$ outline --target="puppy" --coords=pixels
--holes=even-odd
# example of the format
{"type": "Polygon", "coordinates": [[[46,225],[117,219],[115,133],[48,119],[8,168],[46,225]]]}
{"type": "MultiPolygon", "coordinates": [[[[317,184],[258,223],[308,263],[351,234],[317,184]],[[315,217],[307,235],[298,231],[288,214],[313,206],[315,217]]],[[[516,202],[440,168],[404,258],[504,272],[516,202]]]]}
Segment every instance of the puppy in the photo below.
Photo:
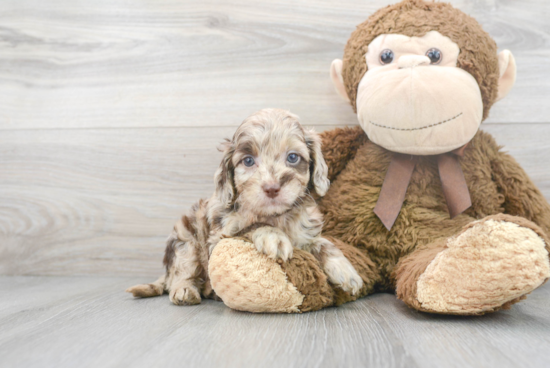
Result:
{"type": "Polygon", "coordinates": [[[314,192],[322,197],[328,189],[327,166],[322,156],[320,138],[313,130],[304,129],[300,124],[297,116],[287,111],[276,109],[264,109],[247,118],[237,130],[232,139],[225,142],[222,148],[224,154],[221,164],[214,177],[216,189],[210,200],[202,200],[193,206],[191,213],[177,222],[167,242],[164,260],[167,273],[154,283],[135,286],[128,289],[135,297],[149,297],[168,292],[173,303],[179,305],[200,304],[201,297],[216,298],[211,287],[207,271],[209,255],[220,240],[226,237],[244,237],[249,239],[259,251],[271,258],[286,261],[292,257],[294,247],[310,252],[318,259],[330,282],[353,294],[361,289],[363,281],[351,264],[334,244],[321,236],[323,217],[310,193],[314,192]]]}

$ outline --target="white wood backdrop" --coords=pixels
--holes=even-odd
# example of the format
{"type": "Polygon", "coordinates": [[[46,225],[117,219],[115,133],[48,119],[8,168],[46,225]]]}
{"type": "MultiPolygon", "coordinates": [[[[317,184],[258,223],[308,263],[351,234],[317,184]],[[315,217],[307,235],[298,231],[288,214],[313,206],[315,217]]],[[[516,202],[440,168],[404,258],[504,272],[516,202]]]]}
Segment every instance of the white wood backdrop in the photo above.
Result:
{"type": "MultiPolygon", "coordinates": [[[[0,274],[31,275],[159,275],[164,241],[175,220],[198,198],[209,196],[213,188],[212,175],[221,158],[215,146],[232,132],[248,114],[265,107],[287,108],[301,116],[303,123],[321,130],[335,126],[357,124],[352,109],[337,97],[328,77],[330,61],[341,56],[349,34],[376,9],[394,2],[385,0],[298,1],[190,0],[1,0],[0,5],[0,274]]],[[[546,0],[458,0],[451,3],[477,18],[502,48],[513,51],[518,65],[518,82],[508,97],[496,105],[482,128],[492,133],[518,160],[550,199],[550,20],[550,3],[546,0]]]]}

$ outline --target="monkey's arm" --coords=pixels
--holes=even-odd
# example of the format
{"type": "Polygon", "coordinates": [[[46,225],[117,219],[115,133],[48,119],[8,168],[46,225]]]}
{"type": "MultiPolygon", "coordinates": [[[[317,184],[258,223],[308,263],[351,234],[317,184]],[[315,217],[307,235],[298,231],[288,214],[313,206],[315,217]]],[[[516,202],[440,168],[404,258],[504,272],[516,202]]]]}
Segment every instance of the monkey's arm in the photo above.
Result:
{"type": "Polygon", "coordinates": [[[332,182],[345,167],[350,160],[354,157],[359,147],[369,140],[360,126],[356,126],[354,127],[337,128],[320,133],[322,144],[321,150],[322,148],[323,155],[328,167],[328,179],[332,182]]]}
{"type": "Polygon", "coordinates": [[[493,177],[500,191],[505,196],[504,208],[506,214],[524,217],[540,226],[546,234],[550,234],[550,206],[544,196],[513,157],[506,153],[497,151],[492,161],[492,167],[493,177]]]}

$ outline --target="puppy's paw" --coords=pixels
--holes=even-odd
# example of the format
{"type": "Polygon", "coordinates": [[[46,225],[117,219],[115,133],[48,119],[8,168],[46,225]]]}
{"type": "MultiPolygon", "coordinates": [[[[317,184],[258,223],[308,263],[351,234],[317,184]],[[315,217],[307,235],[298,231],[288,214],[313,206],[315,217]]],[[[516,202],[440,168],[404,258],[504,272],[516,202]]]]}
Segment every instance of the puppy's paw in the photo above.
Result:
{"type": "Polygon", "coordinates": [[[292,257],[293,251],[292,245],[286,234],[277,228],[269,227],[262,227],[253,232],[252,240],[259,252],[266,254],[269,258],[276,259],[280,259],[285,262],[292,257]]]}
{"type": "Polygon", "coordinates": [[[330,282],[338,286],[347,292],[349,292],[353,295],[357,294],[363,286],[363,280],[346,257],[341,256],[339,257],[330,257],[325,261],[324,270],[328,277],[330,282]]]}
{"type": "Polygon", "coordinates": [[[176,305],[195,305],[201,303],[201,297],[199,292],[196,288],[192,287],[182,287],[170,291],[169,295],[170,301],[176,305]]]}

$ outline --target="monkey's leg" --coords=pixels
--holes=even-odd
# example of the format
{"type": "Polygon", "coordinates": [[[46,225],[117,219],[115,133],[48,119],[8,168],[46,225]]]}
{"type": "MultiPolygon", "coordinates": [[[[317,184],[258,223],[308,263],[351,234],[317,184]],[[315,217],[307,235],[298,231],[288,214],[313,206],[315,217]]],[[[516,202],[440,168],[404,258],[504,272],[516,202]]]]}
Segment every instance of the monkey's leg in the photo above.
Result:
{"type": "Polygon", "coordinates": [[[213,288],[227,306],[241,311],[278,313],[303,312],[312,311],[334,305],[340,305],[374,292],[374,285],[380,281],[380,275],[376,265],[366,255],[356,248],[331,237],[325,237],[340,250],[363,281],[363,285],[354,295],[330,283],[319,262],[313,254],[296,248],[292,257],[287,262],[270,258],[258,251],[253,243],[241,238],[226,238],[221,240],[213,250],[209,264],[209,272],[213,288]]]}
{"type": "Polygon", "coordinates": [[[527,294],[543,284],[550,276],[549,250],[547,237],[537,225],[522,218],[506,215],[495,215],[468,224],[454,237],[440,239],[418,249],[400,261],[395,272],[397,296],[409,306],[420,311],[445,314],[478,315],[503,309],[525,298],[527,294]]]}

